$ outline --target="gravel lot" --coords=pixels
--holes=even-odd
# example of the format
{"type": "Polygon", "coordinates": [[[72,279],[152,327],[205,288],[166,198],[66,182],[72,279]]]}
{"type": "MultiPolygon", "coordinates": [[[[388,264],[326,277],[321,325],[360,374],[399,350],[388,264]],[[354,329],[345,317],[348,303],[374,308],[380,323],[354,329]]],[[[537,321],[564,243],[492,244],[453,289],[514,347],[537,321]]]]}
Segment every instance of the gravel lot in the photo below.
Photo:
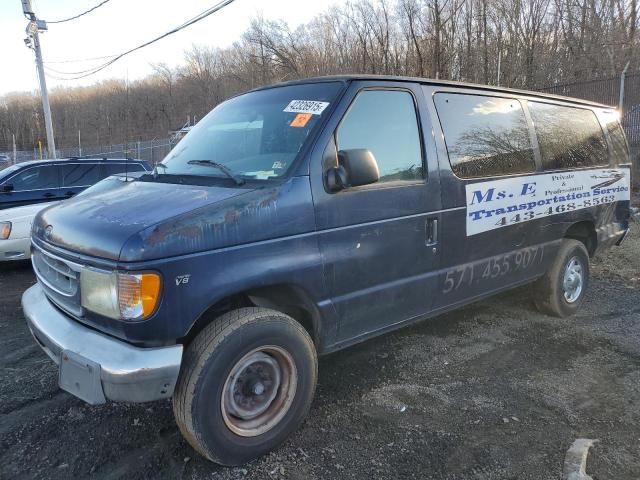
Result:
{"type": "Polygon", "coordinates": [[[561,321],[535,312],[525,287],[321,359],[317,396],[306,424],[277,451],[242,468],[221,468],[202,459],[185,443],[175,426],[169,402],[138,405],[111,404],[92,408],[57,388],[57,369],[33,341],[24,322],[19,302],[22,291],[35,281],[29,265],[2,267],[0,280],[0,478],[92,478],[280,479],[386,479],[390,478],[453,479],[560,479],[565,452],[576,438],[600,439],[590,453],[587,470],[595,479],[640,479],[640,229],[636,228],[627,243],[593,262],[593,279],[586,303],[577,317],[561,321]]]}

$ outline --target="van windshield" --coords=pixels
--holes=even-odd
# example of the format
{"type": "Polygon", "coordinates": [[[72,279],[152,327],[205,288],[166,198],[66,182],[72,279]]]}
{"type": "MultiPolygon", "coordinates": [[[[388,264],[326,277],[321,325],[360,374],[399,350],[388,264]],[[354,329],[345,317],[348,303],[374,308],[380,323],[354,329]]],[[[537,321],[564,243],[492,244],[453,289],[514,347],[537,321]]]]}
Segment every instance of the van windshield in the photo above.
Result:
{"type": "Polygon", "coordinates": [[[212,161],[222,165],[235,176],[257,179],[267,179],[280,177],[286,174],[307,140],[312,137],[321,119],[328,111],[340,91],[342,84],[338,82],[317,83],[285,86],[247,93],[231,99],[219,105],[200,121],[174,148],[161,163],[158,170],[159,174],[226,177],[220,168],[211,168],[212,161]]]}

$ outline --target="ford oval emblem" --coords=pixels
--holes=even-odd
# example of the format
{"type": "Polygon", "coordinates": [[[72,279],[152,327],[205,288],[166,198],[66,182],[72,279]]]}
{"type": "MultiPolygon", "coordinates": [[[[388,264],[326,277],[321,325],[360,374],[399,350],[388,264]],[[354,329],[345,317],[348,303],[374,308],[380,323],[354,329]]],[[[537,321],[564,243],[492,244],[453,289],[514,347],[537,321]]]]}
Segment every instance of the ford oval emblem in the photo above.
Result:
{"type": "Polygon", "coordinates": [[[49,225],[45,228],[44,233],[44,237],[46,240],[50,240],[53,228],[51,225],[49,225]]]}

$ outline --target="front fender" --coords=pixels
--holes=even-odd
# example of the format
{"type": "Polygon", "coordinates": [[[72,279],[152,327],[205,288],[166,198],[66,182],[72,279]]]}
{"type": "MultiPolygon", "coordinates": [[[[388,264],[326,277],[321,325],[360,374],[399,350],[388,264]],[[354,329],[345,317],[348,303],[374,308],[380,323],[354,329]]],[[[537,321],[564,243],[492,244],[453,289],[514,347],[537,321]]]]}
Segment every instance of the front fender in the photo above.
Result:
{"type": "Polygon", "coordinates": [[[140,334],[146,337],[148,330],[154,330],[156,335],[162,333],[166,340],[184,338],[199,318],[212,306],[229,297],[270,286],[285,284],[296,287],[305,292],[319,314],[324,341],[335,332],[336,322],[325,288],[322,263],[315,233],[310,233],[219,250],[213,252],[197,254],[166,262],[160,266],[164,284],[162,302],[157,314],[146,322],[153,322],[158,325],[128,335],[140,334]]]}

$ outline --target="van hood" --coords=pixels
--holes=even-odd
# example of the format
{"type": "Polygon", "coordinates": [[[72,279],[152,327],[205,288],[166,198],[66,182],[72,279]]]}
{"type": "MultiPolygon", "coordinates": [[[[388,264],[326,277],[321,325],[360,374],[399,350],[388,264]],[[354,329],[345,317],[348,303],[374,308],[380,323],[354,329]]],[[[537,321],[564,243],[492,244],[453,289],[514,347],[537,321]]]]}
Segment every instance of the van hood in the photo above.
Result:
{"type": "Polygon", "coordinates": [[[273,237],[284,224],[288,234],[299,233],[313,228],[313,209],[303,212],[291,204],[291,198],[296,197],[295,203],[312,205],[308,177],[301,182],[295,177],[282,184],[257,187],[228,187],[174,184],[139,181],[125,183],[108,191],[76,197],[40,212],[34,221],[33,236],[41,241],[72,252],[115,261],[132,262],[163,258],[213,249],[273,237]],[[295,217],[282,223],[284,214],[295,217]],[[296,195],[292,190],[302,190],[296,195]],[[296,218],[299,214],[307,218],[296,218]]]}

